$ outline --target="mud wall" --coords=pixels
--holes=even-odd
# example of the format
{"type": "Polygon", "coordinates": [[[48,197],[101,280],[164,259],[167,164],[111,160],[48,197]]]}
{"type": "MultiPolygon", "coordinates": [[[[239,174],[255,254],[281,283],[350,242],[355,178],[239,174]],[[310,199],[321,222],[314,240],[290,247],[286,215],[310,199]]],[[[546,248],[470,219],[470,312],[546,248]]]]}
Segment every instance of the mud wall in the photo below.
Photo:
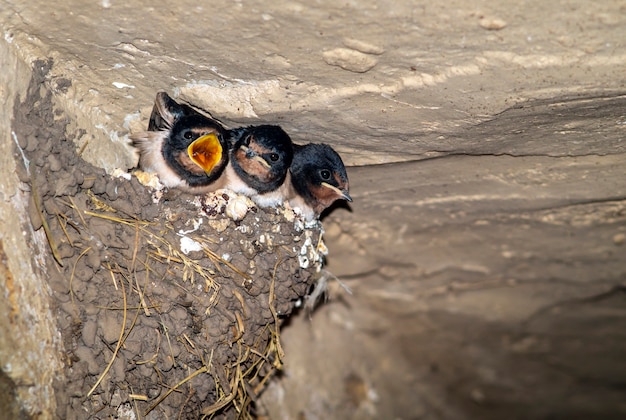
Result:
{"type": "MultiPolygon", "coordinates": [[[[41,87],[38,80],[34,80],[30,65],[21,60],[11,44],[0,42],[0,55],[4,70],[0,74],[0,87],[2,95],[3,111],[0,116],[0,287],[4,304],[0,305],[0,389],[0,408],[12,414],[7,418],[18,418],[26,413],[37,418],[51,418],[56,404],[51,386],[61,367],[60,336],[56,328],[48,302],[49,292],[43,267],[44,254],[47,250],[43,231],[35,232],[32,228],[28,212],[30,193],[25,183],[18,177],[16,159],[23,159],[22,155],[16,147],[17,135],[12,129],[13,108],[17,102],[27,100],[29,83],[36,91],[41,87]]],[[[29,174],[19,174],[25,178],[29,174]]]]}

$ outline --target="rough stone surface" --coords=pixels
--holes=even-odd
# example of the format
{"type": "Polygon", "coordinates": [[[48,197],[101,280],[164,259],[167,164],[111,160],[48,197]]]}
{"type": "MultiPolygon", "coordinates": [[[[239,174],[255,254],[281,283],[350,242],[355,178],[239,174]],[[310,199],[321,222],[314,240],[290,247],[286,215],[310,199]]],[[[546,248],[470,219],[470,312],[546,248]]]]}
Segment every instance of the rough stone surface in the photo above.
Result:
{"type": "Polygon", "coordinates": [[[569,0],[566,7],[559,3],[531,2],[449,2],[445,4],[402,2],[335,2],[326,0],[314,3],[239,1],[215,4],[190,1],[164,2],[71,1],[51,7],[44,2],[23,2],[6,0],[1,14],[5,41],[26,62],[48,57],[58,59],[49,84],[60,104],[75,119],[69,129],[78,134],[77,145],[84,148],[83,156],[90,162],[108,169],[131,166],[135,160],[125,144],[129,130],[142,129],[157,90],[166,90],[203,107],[231,124],[262,121],[281,123],[298,141],[330,141],[344,151],[347,162],[354,165],[416,159],[440,150],[440,135],[458,133],[511,107],[533,99],[550,99],[576,95],[604,95],[624,91],[623,65],[626,61],[623,45],[626,34],[626,17],[618,0],[591,6],[584,0],[569,0]],[[324,53],[344,46],[346,38],[385,49],[374,69],[360,75],[325,63],[324,53]],[[507,22],[505,29],[487,32],[481,25],[482,19],[496,17],[507,22]]]}
{"type": "MultiPolygon", "coordinates": [[[[30,173],[23,169],[25,156],[17,150],[16,142],[26,147],[27,137],[18,138],[11,129],[13,112],[19,101],[19,96],[26,97],[31,76],[30,68],[10,53],[6,45],[0,41],[0,53],[5,71],[0,72],[0,87],[4,112],[0,113],[0,332],[0,381],[2,389],[0,393],[0,406],[3,413],[10,413],[16,418],[29,415],[41,415],[45,419],[56,406],[52,384],[62,367],[59,356],[61,350],[60,339],[49,303],[49,288],[45,280],[47,276],[45,261],[47,250],[46,240],[42,230],[36,231],[36,226],[42,224],[40,215],[27,209],[33,208],[30,198],[30,173]],[[17,397],[19,404],[8,400],[17,397]]],[[[31,124],[38,125],[42,122],[34,119],[31,124]]],[[[41,78],[35,85],[39,89],[41,78]]],[[[47,66],[42,61],[38,65],[47,66]]]]}
{"type": "MultiPolygon", "coordinates": [[[[2,62],[11,70],[0,75],[3,106],[9,111],[26,90],[36,60],[54,63],[40,89],[50,93],[59,118],[68,118],[66,133],[86,160],[109,171],[132,167],[137,159],[126,143],[129,132],[144,129],[156,91],[163,90],[206,109],[229,125],[263,122],[281,124],[297,142],[325,141],[337,148],[348,165],[354,200],[350,212],[337,208],[324,221],[330,251],[328,267],[353,293],[331,281],[331,301],[308,317],[298,317],[283,331],[286,370],[256,405],[271,418],[447,418],[624,418],[626,411],[623,401],[625,328],[624,297],[626,213],[626,152],[624,144],[626,121],[626,13],[620,1],[513,2],[345,2],[241,1],[218,3],[107,0],[86,3],[76,0],[55,4],[10,0],[0,8],[2,62]],[[376,60],[376,65],[359,74],[328,63],[323,54],[345,47],[376,60]]],[[[2,241],[13,278],[37,279],[28,266],[21,231],[28,228],[26,206],[10,204],[28,177],[15,171],[9,112],[0,117],[2,133],[2,241]]],[[[38,400],[43,413],[54,413],[54,398],[37,398],[21,395],[28,412],[38,400]]],[[[41,325],[26,341],[44,341],[54,328],[41,325]]],[[[37,253],[46,246],[40,229],[34,234],[37,253]]],[[[36,140],[17,139],[25,151],[38,146],[36,140]]],[[[20,390],[19,374],[8,372],[4,358],[2,368],[20,390]]],[[[93,183],[94,194],[106,193],[106,184],[93,183]]],[[[62,191],[72,180],[60,178],[56,187],[62,191]]],[[[1,335],[4,341],[21,326],[1,335]]],[[[88,329],[81,339],[92,340],[88,329]]]]}

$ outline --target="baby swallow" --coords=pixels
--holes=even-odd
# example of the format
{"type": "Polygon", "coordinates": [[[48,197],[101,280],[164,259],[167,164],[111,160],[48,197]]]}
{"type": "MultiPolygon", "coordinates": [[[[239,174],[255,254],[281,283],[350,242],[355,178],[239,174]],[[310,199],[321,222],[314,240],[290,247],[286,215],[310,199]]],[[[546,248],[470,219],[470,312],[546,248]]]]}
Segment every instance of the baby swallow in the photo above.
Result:
{"type": "Polygon", "coordinates": [[[226,131],[218,122],[201,114],[186,104],[179,104],[162,91],[157,95],[147,131],[131,136],[133,143],[139,150],[139,167],[145,171],[156,173],[164,185],[171,188],[179,188],[195,194],[214,190],[222,187],[216,181],[221,178],[228,162],[229,150],[226,131]]]}
{"type": "Polygon", "coordinates": [[[258,205],[262,207],[270,207],[283,203],[286,195],[284,186],[293,157],[293,148],[291,139],[283,129],[274,125],[261,125],[229,130],[229,141],[231,146],[230,161],[226,171],[226,175],[228,179],[228,188],[238,193],[247,195],[258,205]]]}
{"type": "Polygon", "coordinates": [[[248,196],[262,208],[282,204],[286,194],[284,186],[293,155],[291,138],[280,127],[271,125],[252,126],[227,130],[217,121],[201,114],[188,105],[178,103],[161,91],[157,96],[148,127],[148,131],[132,136],[133,142],[140,152],[139,166],[145,171],[156,173],[164,185],[198,194],[226,188],[248,196]]]}
{"type": "Polygon", "coordinates": [[[288,201],[291,207],[300,209],[305,220],[310,221],[319,217],[321,213],[337,200],[341,199],[351,202],[348,179],[345,167],[338,153],[327,144],[308,144],[303,146],[294,145],[294,155],[290,170],[291,191],[288,195],[288,201]]]}

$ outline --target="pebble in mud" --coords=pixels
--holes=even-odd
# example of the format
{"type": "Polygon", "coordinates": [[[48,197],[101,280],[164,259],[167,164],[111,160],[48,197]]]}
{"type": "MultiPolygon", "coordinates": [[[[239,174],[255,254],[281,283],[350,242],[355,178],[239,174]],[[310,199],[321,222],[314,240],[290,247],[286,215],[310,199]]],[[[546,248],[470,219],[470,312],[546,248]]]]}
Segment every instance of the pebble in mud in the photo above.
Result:
{"type": "Polygon", "coordinates": [[[79,346],[74,350],[74,354],[78,357],[80,361],[86,364],[88,371],[89,375],[94,375],[98,374],[101,369],[101,364],[97,362],[95,355],[89,347],[85,346],[79,346]]]}
{"type": "Polygon", "coordinates": [[[43,225],[43,221],[41,213],[37,207],[32,199],[31,198],[31,203],[28,208],[28,215],[31,222],[32,226],[35,231],[39,230],[43,225]]]}
{"type": "Polygon", "coordinates": [[[331,50],[323,52],[323,58],[326,63],[330,65],[337,66],[345,70],[358,73],[364,73],[370,70],[377,64],[378,60],[371,56],[355,50],[347,48],[338,48],[331,50]]]}
{"type": "Polygon", "coordinates": [[[107,196],[110,200],[115,201],[118,197],[118,187],[116,183],[112,182],[108,182],[105,188],[105,192],[107,196]]]}
{"type": "Polygon", "coordinates": [[[75,193],[77,184],[75,179],[74,174],[66,172],[59,175],[56,179],[54,184],[55,186],[54,195],[58,197],[62,196],[71,195],[75,193]]]}
{"type": "Polygon", "coordinates": [[[101,264],[101,260],[100,253],[98,250],[92,250],[86,254],[86,258],[85,261],[88,266],[92,269],[96,271],[100,269],[101,264]]]}
{"type": "Polygon", "coordinates": [[[89,347],[93,347],[95,343],[96,337],[97,328],[97,324],[94,319],[89,319],[84,323],[81,336],[82,340],[85,344],[85,345],[89,347]]]}
{"type": "Polygon", "coordinates": [[[101,338],[103,339],[109,344],[115,343],[119,338],[121,327],[122,329],[121,319],[107,311],[102,311],[105,312],[98,317],[98,322],[101,333],[102,331],[101,338]]]}
{"type": "Polygon", "coordinates": [[[347,47],[354,50],[367,54],[381,55],[385,52],[384,48],[378,45],[374,44],[368,42],[353,38],[343,38],[343,44],[347,47]]]}
{"type": "Polygon", "coordinates": [[[501,30],[507,26],[507,22],[502,19],[495,17],[488,16],[482,17],[479,21],[479,25],[483,28],[487,30],[501,30]]]}
{"type": "Polygon", "coordinates": [[[60,207],[56,201],[55,199],[49,199],[44,202],[44,208],[49,215],[55,215],[60,213],[61,212],[60,207]]]}
{"type": "Polygon", "coordinates": [[[30,152],[34,152],[37,148],[40,142],[40,139],[33,135],[27,137],[27,140],[25,148],[24,146],[25,151],[30,152]]]}
{"type": "Polygon", "coordinates": [[[57,155],[50,155],[48,159],[49,167],[50,171],[55,172],[59,171],[62,167],[61,161],[55,156],[57,155]]]}
{"type": "Polygon", "coordinates": [[[104,193],[105,193],[107,186],[107,182],[105,176],[95,176],[91,187],[91,191],[96,195],[100,195],[104,193]]]}

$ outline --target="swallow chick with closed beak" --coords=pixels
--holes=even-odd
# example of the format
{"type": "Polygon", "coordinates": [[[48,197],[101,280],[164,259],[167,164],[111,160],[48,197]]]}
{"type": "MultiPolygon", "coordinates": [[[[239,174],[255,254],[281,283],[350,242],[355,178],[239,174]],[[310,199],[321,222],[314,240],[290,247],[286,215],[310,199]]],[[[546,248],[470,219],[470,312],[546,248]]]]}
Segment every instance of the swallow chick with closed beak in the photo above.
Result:
{"type": "Polygon", "coordinates": [[[329,207],[337,200],[352,201],[349,191],[349,184],[345,166],[338,153],[327,144],[309,144],[305,145],[294,145],[294,155],[290,170],[291,191],[287,200],[292,208],[300,210],[304,219],[309,222],[319,217],[321,213],[329,207]]]}
{"type": "Polygon", "coordinates": [[[282,204],[286,196],[285,185],[289,168],[293,158],[293,147],[291,139],[281,127],[274,125],[260,125],[229,130],[229,138],[231,147],[230,160],[226,173],[228,180],[228,188],[238,193],[249,196],[259,207],[270,207],[282,204]]]}
{"type": "Polygon", "coordinates": [[[142,170],[156,174],[164,185],[170,188],[178,188],[195,194],[211,191],[223,187],[218,179],[222,178],[229,159],[228,133],[217,121],[204,115],[187,105],[178,103],[163,92],[159,92],[151,115],[148,130],[131,136],[132,142],[139,152],[139,166],[142,170]]]}

